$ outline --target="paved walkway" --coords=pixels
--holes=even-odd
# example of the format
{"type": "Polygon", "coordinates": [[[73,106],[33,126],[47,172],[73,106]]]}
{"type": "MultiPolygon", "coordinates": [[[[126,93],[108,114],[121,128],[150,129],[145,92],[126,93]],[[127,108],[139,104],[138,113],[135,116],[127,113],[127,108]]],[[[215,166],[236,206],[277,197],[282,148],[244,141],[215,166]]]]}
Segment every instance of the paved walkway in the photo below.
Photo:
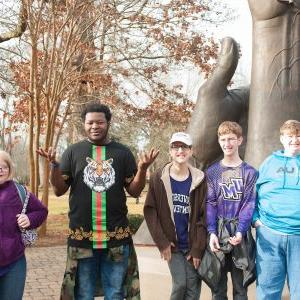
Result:
{"type": "MultiPolygon", "coordinates": [[[[66,255],[66,246],[58,246],[53,247],[27,248],[26,253],[28,270],[24,297],[23,300],[44,300],[59,299],[60,288],[65,267],[66,255]]],[[[142,300],[165,300],[169,299],[171,284],[171,280],[168,268],[166,263],[160,259],[159,253],[155,247],[136,247],[138,257],[141,283],[141,292],[142,300]]],[[[207,300],[211,299],[209,288],[203,283],[201,295],[201,300],[207,300]]],[[[249,300],[255,300],[255,286],[253,283],[249,289],[249,300]]],[[[285,288],[283,299],[289,299],[287,292],[285,288]]],[[[229,292],[231,295],[231,285],[229,285],[229,292]]]]}
{"type": "Polygon", "coordinates": [[[60,288],[65,268],[66,256],[66,246],[60,246],[58,247],[44,247],[36,248],[34,247],[26,249],[27,267],[27,275],[26,282],[25,291],[23,299],[28,300],[44,300],[59,299],[60,288]]]}

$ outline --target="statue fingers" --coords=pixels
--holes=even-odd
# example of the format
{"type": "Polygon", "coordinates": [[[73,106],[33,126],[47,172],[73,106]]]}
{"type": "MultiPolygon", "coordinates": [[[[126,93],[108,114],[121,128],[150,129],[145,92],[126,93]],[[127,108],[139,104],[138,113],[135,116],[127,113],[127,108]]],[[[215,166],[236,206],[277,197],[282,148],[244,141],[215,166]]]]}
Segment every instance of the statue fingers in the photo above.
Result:
{"type": "Polygon", "coordinates": [[[237,42],[233,38],[229,37],[225,37],[221,42],[221,49],[217,63],[216,67],[212,74],[203,86],[203,88],[210,88],[212,93],[217,92],[221,89],[226,89],[227,91],[227,86],[230,82],[235,71],[237,66],[240,54],[239,51],[239,46],[237,42]]]}

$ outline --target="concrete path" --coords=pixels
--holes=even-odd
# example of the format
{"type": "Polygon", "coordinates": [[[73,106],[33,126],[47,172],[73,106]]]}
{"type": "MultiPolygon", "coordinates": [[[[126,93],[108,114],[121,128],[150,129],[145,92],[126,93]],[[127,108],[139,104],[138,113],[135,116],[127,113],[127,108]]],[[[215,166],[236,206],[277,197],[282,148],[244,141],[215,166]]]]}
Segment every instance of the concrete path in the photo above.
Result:
{"type": "MultiPolygon", "coordinates": [[[[65,268],[66,254],[66,246],[31,248],[26,249],[27,265],[28,271],[24,296],[23,300],[44,300],[59,299],[60,288],[65,268]]],[[[139,263],[141,286],[141,290],[142,300],[165,300],[169,299],[171,287],[171,279],[167,264],[160,259],[158,250],[154,247],[136,247],[139,263]]],[[[201,300],[207,300],[211,299],[209,288],[203,283],[201,294],[201,300]]],[[[249,287],[249,300],[255,299],[255,286],[254,284],[249,287]]],[[[283,299],[289,299],[287,290],[285,288],[283,299]]],[[[229,293],[232,293],[231,285],[229,283],[229,293]]]]}
{"type": "Polygon", "coordinates": [[[26,249],[27,267],[27,275],[26,282],[25,291],[23,299],[28,300],[44,300],[59,299],[60,289],[65,268],[66,256],[66,246],[60,246],[58,247],[44,247],[36,248],[34,247],[26,249]]]}

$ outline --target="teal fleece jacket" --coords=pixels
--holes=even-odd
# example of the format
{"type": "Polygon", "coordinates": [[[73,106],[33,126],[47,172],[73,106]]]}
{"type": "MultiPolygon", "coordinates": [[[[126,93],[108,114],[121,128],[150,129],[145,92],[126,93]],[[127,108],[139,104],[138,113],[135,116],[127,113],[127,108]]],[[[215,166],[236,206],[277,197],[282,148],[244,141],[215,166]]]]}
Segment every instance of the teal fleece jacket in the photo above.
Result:
{"type": "Polygon", "coordinates": [[[293,157],[285,156],[283,151],[276,151],[264,161],[259,170],[259,176],[256,184],[257,190],[257,199],[255,212],[253,218],[253,222],[259,219],[264,225],[272,229],[285,234],[289,234],[300,235],[300,162],[300,155],[293,157]]]}

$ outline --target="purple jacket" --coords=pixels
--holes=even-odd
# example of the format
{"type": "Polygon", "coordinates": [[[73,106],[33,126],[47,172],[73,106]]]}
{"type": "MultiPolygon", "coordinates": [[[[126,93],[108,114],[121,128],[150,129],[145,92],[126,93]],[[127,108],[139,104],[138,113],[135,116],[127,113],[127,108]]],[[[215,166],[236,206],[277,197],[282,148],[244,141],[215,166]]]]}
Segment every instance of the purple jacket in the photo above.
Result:
{"type": "MultiPolygon", "coordinates": [[[[24,246],[21,237],[21,233],[17,223],[16,215],[21,213],[23,205],[14,182],[10,180],[0,185],[0,243],[0,266],[5,266],[15,261],[23,255],[24,255],[24,246]]],[[[46,218],[48,213],[47,209],[31,192],[26,213],[30,221],[30,228],[36,228],[41,225],[46,218]]]]}
{"type": "Polygon", "coordinates": [[[255,185],[257,177],[257,171],[251,166],[244,162],[236,168],[223,166],[219,161],[210,166],[206,173],[207,177],[208,191],[206,200],[207,222],[207,226],[208,232],[218,234],[217,230],[218,218],[222,217],[229,220],[229,219],[238,218],[237,232],[246,233],[250,226],[255,206],[256,194],[255,185]]]}

